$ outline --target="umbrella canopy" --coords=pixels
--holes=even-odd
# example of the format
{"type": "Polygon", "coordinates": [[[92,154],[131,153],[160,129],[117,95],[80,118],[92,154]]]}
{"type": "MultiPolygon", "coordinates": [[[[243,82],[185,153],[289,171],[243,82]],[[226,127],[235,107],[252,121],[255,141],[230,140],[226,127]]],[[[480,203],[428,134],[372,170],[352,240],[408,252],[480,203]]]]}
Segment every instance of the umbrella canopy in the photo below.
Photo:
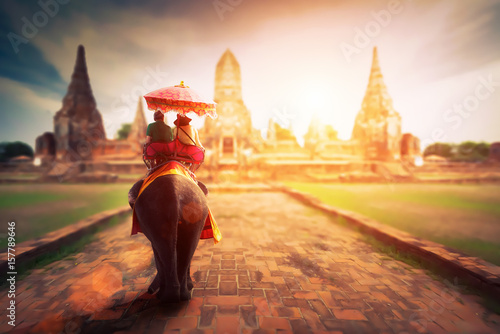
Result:
{"type": "Polygon", "coordinates": [[[187,86],[185,86],[183,81],[181,81],[180,85],[172,86],[156,90],[144,95],[149,110],[160,110],[164,112],[172,111],[182,115],[193,112],[199,116],[209,115],[213,119],[217,117],[215,107],[216,103],[209,99],[203,98],[195,91],[187,86]]]}

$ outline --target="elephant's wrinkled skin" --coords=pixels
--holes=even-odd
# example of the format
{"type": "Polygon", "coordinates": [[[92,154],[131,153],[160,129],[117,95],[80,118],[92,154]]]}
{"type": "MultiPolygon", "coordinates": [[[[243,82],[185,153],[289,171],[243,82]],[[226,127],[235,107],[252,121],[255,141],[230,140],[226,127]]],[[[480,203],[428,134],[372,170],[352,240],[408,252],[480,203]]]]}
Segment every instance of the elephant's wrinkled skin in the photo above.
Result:
{"type": "MultiPolygon", "coordinates": [[[[148,290],[150,293],[159,288],[157,297],[164,302],[177,302],[190,299],[192,286],[189,269],[192,258],[199,241],[201,232],[208,214],[208,205],[203,191],[195,184],[184,176],[176,175],[166,175],[158,178],[143,191],[135,203],[135,211],[141,230],[150,241],[152,245],[157,269],[157,275],[148,290]]],[[[131,188],[129,195],[140,188],[141,180],[131,188]]]]}

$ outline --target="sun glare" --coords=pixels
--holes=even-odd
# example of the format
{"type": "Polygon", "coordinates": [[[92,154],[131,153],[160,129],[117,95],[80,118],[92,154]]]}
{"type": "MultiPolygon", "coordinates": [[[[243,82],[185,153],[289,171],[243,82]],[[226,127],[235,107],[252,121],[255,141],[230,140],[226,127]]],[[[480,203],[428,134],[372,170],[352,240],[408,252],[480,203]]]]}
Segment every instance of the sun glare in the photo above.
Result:
{"type": "Polygon", "coordinates": [[[331,94],[331,88],[324,85],[315,84],[311,85],[308,85],[305,89],[299,101],[299,103],[302,107],[310,110],[314,110],[316,112],[327,109],[328,105],[327,106],[328,95],[331,94]]]}
{"type": "Polygon", "coordinates": [[[298,136],[304,135],[313,116],[319,120],[320,124],[325,125],[331,125],[338,133],[339,138],[346,140],[350,138],[354,120],[354,116],[357,110],[353,109],[350,102],[352,96],[340,96],[334,92],[339,90],[327,83],[317,83],[309,85],[303,89],[302,94],[297,99],[298,104],[301,108],[309,117],[303,124],[296,124],[295,131],[298,136]]]}

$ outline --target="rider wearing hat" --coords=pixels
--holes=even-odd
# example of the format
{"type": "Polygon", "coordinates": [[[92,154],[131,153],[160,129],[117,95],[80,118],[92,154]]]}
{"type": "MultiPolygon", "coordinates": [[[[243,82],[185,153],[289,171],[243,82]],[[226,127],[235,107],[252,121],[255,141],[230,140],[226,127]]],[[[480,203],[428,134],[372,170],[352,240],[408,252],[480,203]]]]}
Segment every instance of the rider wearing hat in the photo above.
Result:
{"type": "Polygon", "coordinates": [[[197,130],[190,124],[191,119],[189,117],[182,115],[178,115],[176,120],[173,123],[177,126],[174,129],[174,137],[178,136],[179,140],[183,143],[187,145],[195,145],[203,148],[202,144],[201,144],[197,130]],[[180,129],[180,131],[177,130],[180,129]]]}

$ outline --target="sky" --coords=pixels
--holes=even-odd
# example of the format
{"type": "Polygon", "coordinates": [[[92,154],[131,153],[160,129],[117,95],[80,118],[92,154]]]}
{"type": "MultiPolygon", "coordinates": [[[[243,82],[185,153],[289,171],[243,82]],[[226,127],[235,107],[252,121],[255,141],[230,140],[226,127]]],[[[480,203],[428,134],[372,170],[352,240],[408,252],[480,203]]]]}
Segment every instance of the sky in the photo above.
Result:
{"type": "MultiPolygon", "coordinates": [[[[228,47],[240,62],[244,103],[251,112],[253,127],[265,133],[269,118],[275,118],[282,126],[291,126],[300,143],[313,115],[336,128],[341,139],[349,139],[368,83],[373,47],[377,46],[382,73],[395,108],[402,116],[402,130],[418,136],[424,147],[433,142],[500,141],[500,4],[500,0],[386,0],[338,1],[260,0],[108,1],[86,0],[51,0],[27,1],[5,0],[0,3],[0,141],[23,141],[33,146],[36,137],[46,131],[53,131],[53,116],[61,107],[73,70],[78,44],[84,45],[91,84],[108,138],[113,138],[122,123],[133,122],[138,100],[147,92],[183,81],[203,95],[213,98],[215,65],[228,47]]],[[[145,108],[147,120],[152,122],[152,112],[145,108]]],[[[204,120],[197,120],[197,127],[202,126],[204,120]]]]}

